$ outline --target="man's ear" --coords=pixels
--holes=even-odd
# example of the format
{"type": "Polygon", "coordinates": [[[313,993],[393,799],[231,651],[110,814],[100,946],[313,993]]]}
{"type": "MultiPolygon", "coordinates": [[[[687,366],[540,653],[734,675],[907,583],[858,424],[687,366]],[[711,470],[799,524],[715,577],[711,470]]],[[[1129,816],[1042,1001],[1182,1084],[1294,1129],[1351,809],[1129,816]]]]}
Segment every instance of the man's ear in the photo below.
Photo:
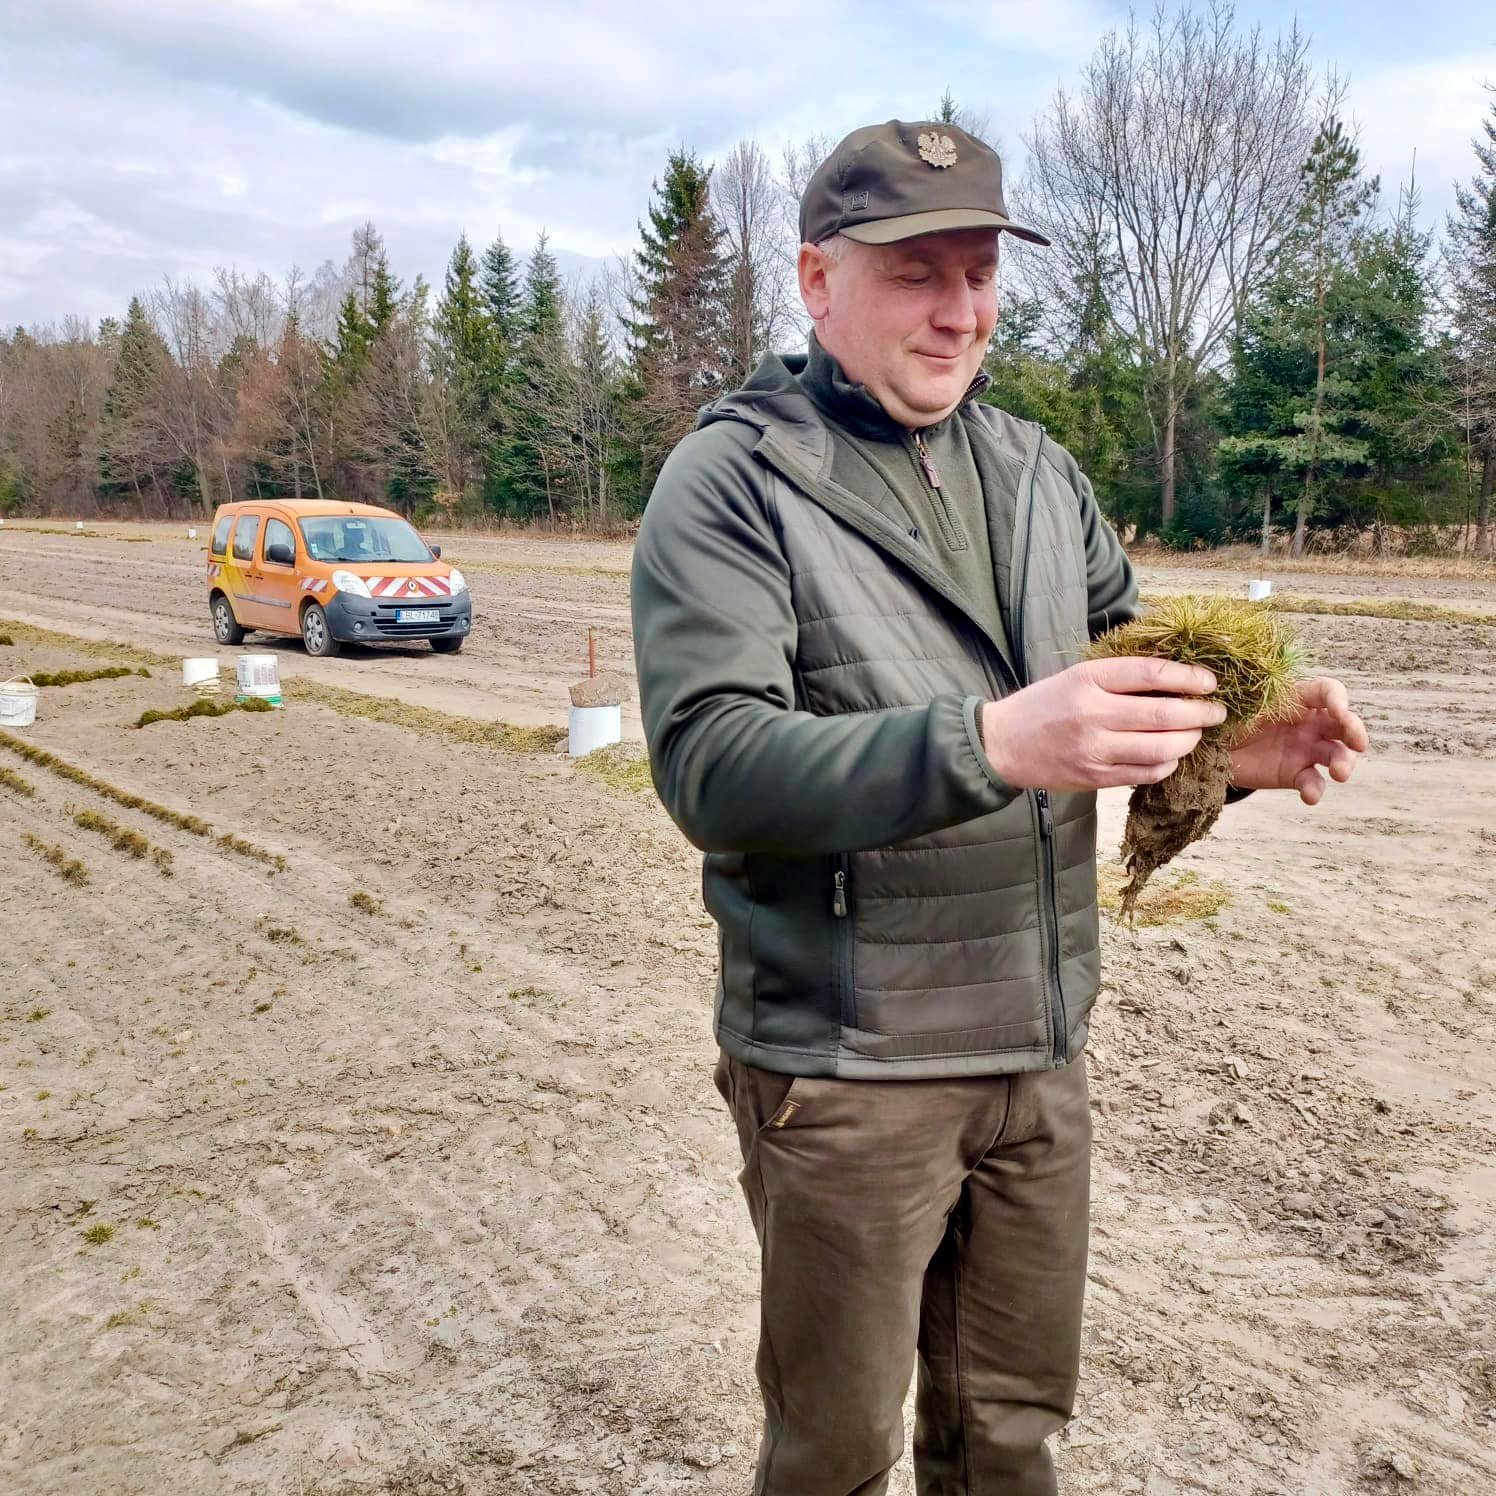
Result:
{"type": "Polygon", "coordinates": [[[829,305],[828,279],[833,267],[826,254],[814,244],[807,242],[801,244],[798,255],[797,270],[800,293],[807,312],[813,321],[818,322],[825,318],[829,305]]]}

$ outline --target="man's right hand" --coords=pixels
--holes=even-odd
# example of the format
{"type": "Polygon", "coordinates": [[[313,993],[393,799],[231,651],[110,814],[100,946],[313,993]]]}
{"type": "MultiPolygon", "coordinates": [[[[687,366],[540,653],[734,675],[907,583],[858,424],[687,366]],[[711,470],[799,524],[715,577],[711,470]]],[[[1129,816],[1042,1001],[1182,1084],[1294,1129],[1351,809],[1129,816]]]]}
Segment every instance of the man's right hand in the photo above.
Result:
{"type": "Polygon", "coordinates": [[[1156,783],[1167,777],[1200,740],[1202,729],[1223,723],[1227,710],[1207,697],[1216,689],[1216,678],[1205,668],[1152,658],[1122,657],[1083,662],[982,708],[980,723],[983,744],[995,773],[1015,789],[1044,788],[1064,792],[1156,783]]]}

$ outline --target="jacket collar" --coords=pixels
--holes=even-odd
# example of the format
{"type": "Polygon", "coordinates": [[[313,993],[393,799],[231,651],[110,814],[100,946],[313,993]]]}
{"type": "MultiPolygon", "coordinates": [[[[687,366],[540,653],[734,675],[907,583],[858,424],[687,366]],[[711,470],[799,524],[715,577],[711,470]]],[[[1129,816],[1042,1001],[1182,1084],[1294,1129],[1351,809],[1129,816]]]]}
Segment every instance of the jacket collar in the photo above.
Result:
{"type": "MultiPolygon", "coordinates": [[[[1017,689],[1020,677],[1007,643],[982,620],[972,600],[936,567],[906,532],[867,500],[832,480],[832,436],[823,414],[797,378],[807,361],[805,354],[782,357],[768,353],[743,388],[702,408],[697,427],[725,419],[741,421],[761,433],[753,451],[758,459],[908,569],[961,614],[995,650],[1017,689]]],[[[974,443],[1004,459],[993,468],[1006,474],[1019,464],[1020,454],[1004,441],[968,400],[956,412],[965,421],[974,443]]],[[[1019,506],[1013,536],[1028,531],[1023,500],[1032,495],[1031,479],[1042,439],[1042,427],[1029,427],[1021,454],[1021,468],[1014,481],[1014,502],[1019,506]]],[[[1014,610],[1022,607],[1022,598],[1013,598],[1014,610]]]]}

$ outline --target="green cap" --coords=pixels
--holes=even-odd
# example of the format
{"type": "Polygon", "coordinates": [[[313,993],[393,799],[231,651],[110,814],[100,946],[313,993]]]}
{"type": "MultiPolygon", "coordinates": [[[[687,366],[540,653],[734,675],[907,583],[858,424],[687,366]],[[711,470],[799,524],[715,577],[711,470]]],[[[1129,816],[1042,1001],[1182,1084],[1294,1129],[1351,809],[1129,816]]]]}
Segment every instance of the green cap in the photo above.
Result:
{"type": "Polygon", "coordinates": [[[838,232],[865,244],[886,244],[930,233],[978,227],[996,228],[1041,246],[1051,243],[1044,235],[1014,222],[1008,215],[1002,188],[1002,165],[990,146],[951,123],[890,121],[852,131],[825,159],[807,183],[800,205],[801,242],[817,243],[838,232]]]}

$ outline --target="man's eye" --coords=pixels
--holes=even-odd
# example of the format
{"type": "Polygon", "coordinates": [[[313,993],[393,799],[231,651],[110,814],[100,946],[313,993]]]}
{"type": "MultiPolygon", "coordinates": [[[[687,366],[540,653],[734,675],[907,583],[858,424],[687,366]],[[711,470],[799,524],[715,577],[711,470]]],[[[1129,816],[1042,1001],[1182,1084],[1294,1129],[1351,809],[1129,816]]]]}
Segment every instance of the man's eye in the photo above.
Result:
{"type": "Polygon", "coordinates": [[[929,276],[913,276],[907,275],[901,278],[904,284],[911,287],[922,287],[929,283],[929,276]]]}

